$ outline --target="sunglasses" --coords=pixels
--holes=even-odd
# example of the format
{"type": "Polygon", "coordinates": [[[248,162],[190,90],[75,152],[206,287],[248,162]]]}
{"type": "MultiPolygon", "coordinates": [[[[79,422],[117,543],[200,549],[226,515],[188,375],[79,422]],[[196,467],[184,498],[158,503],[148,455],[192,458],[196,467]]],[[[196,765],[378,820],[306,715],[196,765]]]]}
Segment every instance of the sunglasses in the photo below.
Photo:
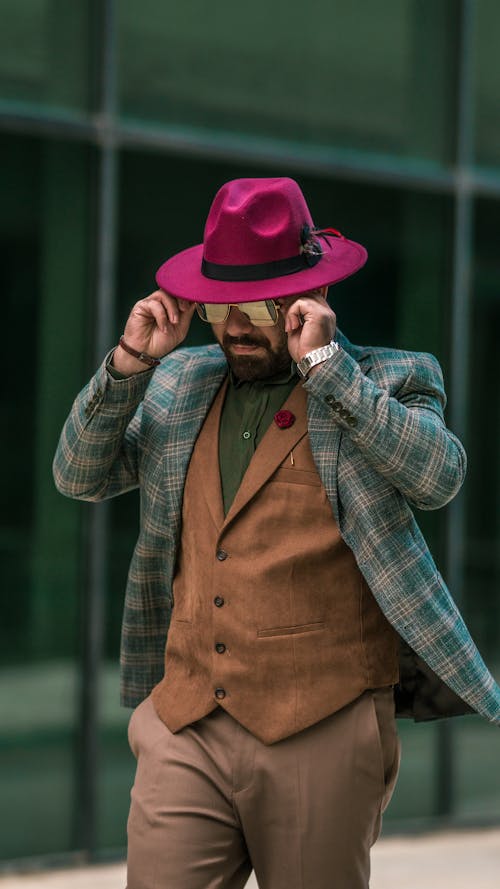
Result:
{"type": "Polygon", "coordinates": [[[277,323],[279,315],[279,306],[272,298],[271,300],[247,302],[243,303],[215,304],[197,303],[196,307],[198,314],[203,321],[213,324],[219,324],[225,322],[229,316],[232,306],[236,307],[239,311],[247,317],[251,324],[261,327],[273,326],[277,323]]]}

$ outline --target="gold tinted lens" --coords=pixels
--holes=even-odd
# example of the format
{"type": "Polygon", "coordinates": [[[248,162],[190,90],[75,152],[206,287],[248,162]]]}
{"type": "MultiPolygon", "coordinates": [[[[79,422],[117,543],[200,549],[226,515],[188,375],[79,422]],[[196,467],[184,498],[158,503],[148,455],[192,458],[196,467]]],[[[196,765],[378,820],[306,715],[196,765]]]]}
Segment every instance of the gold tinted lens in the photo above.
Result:
{"type": "Polygon", "coordinates": [[[257,326],[272,326],[276,324],[278,316],[278,312],[277,307],[273,300],[258,301],[236,304],[220,304],[198,303],[196,305],[198,313],[201,319],[209,323],[214,324],[222,323],[227,320],[232,306],[236,307],[244,314],[245,314],[251,323],[257,326]]]}
{"type": "Polygon", "coordinates": [[[213,304],[197,303],[197,310],[200,317],[206,322],[215,324],[224,322],[227,318],[231,307],[227,304],[213,304]]]}
{"type": "Polygon", "coordinates": [[[249,319],[251,323],[257,326],[273,326],[277,320],[277,310],[273,300],[266,300],[239,304],[238,307],[249,319]]]}

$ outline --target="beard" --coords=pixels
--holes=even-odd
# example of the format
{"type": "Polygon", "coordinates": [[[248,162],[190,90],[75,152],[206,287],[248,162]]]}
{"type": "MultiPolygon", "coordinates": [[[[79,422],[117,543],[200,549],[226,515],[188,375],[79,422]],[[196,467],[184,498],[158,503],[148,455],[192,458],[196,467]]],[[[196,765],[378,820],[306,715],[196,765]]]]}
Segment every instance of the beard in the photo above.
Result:
{"type": "Polygon", "coordinates": [[[239,380],[246,381],[264,380],[277,374],[290,367],[291,359],[288,348],[286,335],[283,330],[282,338],[276,347],[272,347],[268,339],[263,335],[256,333],[235,337],[225,334],[220,344],[232,371],[239,380]],[[259,354],[237,355],[230,350],[232,345],[253,346],[258,346],[261,350],[259,354]]]}

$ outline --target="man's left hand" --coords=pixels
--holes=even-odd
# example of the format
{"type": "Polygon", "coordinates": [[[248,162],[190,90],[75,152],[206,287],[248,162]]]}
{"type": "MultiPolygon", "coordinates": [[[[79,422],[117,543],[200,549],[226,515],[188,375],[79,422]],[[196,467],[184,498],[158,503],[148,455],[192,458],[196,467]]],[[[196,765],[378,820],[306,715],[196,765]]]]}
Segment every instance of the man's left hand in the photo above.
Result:
{"type": "Polygon", "coordinates": [[[317,291],[311,291],[298,297],[280,300],[281,310],[285,319],[285,331],[288,336],[288,349],[292,359],[296,362],[300,361],[306,354],[313,350],[329,344],[334,337],[336,329],[336,315],[326,301],[325,288],[317,291]]]}

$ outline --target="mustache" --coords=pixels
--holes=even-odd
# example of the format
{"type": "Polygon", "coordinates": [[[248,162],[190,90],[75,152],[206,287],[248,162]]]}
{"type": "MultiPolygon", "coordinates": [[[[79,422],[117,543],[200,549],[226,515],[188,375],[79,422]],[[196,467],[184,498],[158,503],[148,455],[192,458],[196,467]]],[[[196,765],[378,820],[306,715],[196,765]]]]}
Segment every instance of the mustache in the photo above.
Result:
{"type": "Polygon", "coordinates": [[[233,345],[250,346],[261,346],[265,348],[269,348],[269,343],[267,339],[263,338],[258,338],[248,335],[243,335],[235,337],[225,334],[223,337],[223,347],[227,348],[233,345]]]}

